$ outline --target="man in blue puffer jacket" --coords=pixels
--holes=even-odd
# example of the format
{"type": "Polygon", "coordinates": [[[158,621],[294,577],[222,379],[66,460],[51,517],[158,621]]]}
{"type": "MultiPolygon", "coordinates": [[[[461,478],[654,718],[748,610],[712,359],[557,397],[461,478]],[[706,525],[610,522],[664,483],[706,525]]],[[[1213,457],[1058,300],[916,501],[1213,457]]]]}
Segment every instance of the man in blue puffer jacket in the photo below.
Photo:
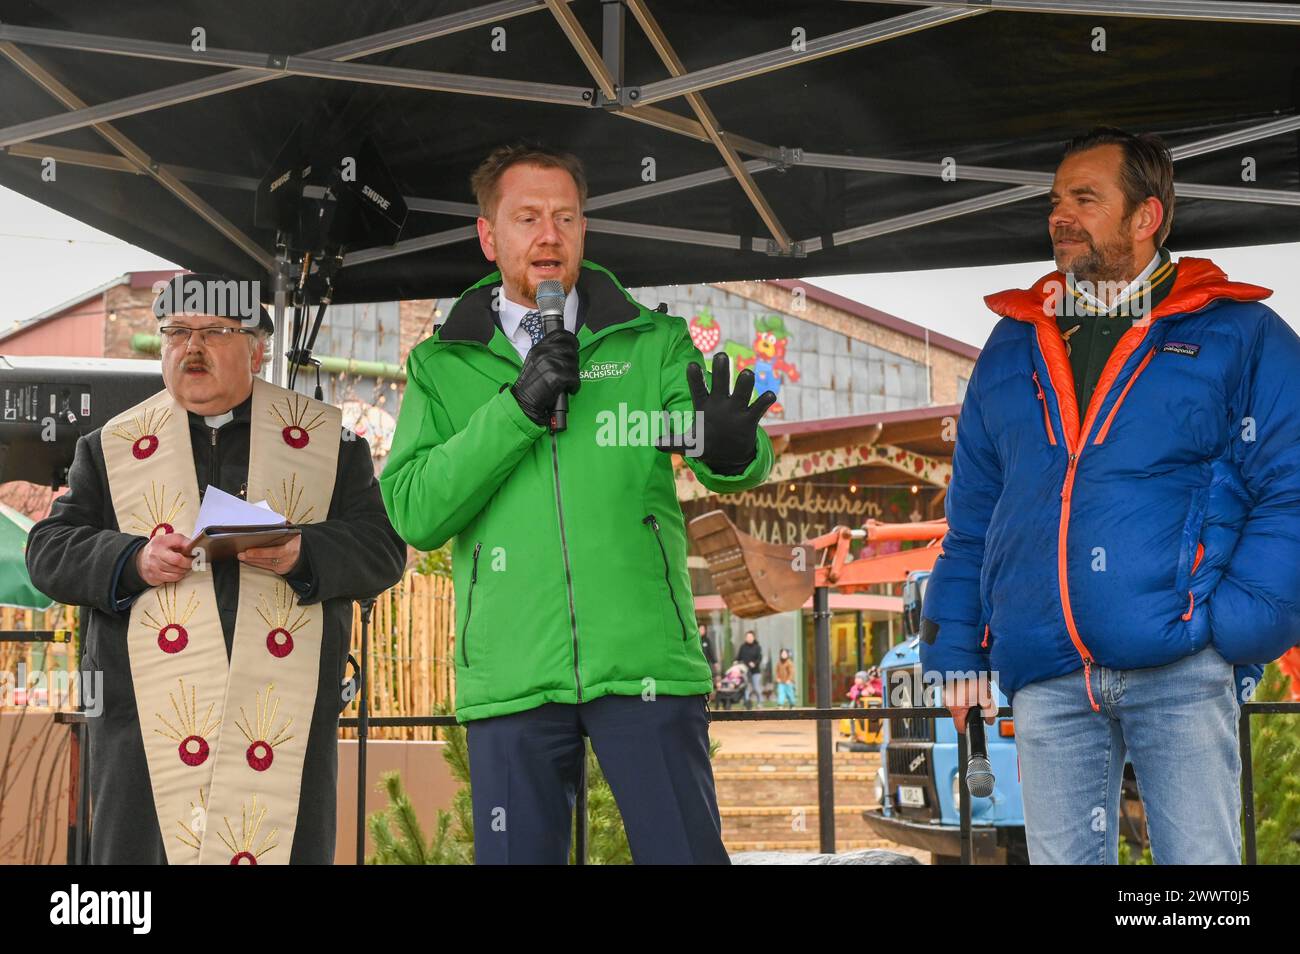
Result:
{"type": "Polygon", "coordinates": [[[975,365],[960,414],[946,511],[949,528],[929,583],[923,610],[921,661],[927,680],[944,685],[944,699],[961,731],[969,708],[977,704],[991,724],[990,674],[1014,705],[1029,855],[1032,863],[1116,863],[1119,792],[1127,750],[1144,800],[1154,859],[1159,863],[1240,863],[1239,696],[1257,681],[1261,668],[1300,640],[1300,337],[1261,301],[1269,290],[1231,281],[1207,259],[1171,259],[1162,245],[1173,221],[1174,198],[1172,158],[1160,138],[1101,127],[1071,142],[1054,178],[1049,223],[1057,270],[1030,288],[988,296],[988,305],[1001,316],[975,365]]]}

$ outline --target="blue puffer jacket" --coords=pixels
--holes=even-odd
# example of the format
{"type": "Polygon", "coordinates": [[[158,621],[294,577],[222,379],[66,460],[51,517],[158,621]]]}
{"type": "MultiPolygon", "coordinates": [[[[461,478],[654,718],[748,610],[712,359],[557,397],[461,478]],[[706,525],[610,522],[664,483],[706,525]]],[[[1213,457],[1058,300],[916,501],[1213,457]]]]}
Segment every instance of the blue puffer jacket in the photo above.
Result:
{"type": "Polygon", "coordinates": [[[931,681],[991,669],[1009,700],[1020,686],[1083,669],[1080,687],[1096,710],[1091,677],[1093,666],[1124,669],[1166,665],[1212,644],[1237,670],[1239,685],[1300,640],[1300,336],[1260,301],[1270,290],[1232,282],[1208,260],[1182,258],[1174,287],[1147,320],[1133,324],[1116,344],[1087,409],[1079,413],[1071,369],[1054,315],[1064,276],[1055,272],[1028,289],[993,294],[985,300],[1001,318],[972,371],[958,423],[951,484],[945,503],[949,527],[926,591],[921,662],[931,681]]]}

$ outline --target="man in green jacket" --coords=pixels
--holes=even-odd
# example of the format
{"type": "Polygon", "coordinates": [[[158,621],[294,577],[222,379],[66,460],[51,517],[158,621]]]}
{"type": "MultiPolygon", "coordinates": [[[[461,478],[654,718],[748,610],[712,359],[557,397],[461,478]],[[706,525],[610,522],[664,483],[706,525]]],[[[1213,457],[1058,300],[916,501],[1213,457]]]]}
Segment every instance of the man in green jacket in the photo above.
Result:
{"type": "Polygon", "coordinates": [[[763,484],[774,460],[770,441],[757,423],[776,397],[768,391],[751,403],[754,375],[743,370],[729,395],[727,356],[715,357],[711,387],[684,320],[639,305],[607,270],[584,259],[586,179],[577,157],[532,145],[497,148],[470,180],[479,204],[478,232],[483,254],[499,268],[463,293],[435,334],[410,352],[406,394],[381,489],[395,529],[414,547],[433,550],[452,538],[456,611],[457,717],[467,724],[477,862],[482,863],[565,863],[576,787],[588,735],[623,816],[634,860],[640,863],[726,863],[708,748],[707,698],[712,674],[696,638],[685,529],[668,452],[678,452],[704,486],[723,494],[763,484]],[[539,283],[558,280],[566,293],[563,327],[544,335],[536,300],[539,283]],[[551,429],[558,395],[570,395],[566,429],[551,429]]]}

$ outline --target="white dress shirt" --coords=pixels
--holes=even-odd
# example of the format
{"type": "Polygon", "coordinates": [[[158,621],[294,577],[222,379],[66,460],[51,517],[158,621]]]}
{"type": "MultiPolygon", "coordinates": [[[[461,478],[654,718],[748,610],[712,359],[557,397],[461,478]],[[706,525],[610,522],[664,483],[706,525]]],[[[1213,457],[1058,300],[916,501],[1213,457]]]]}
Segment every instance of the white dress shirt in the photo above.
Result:
{"type": "Polygon", "coordinates": [[[1084,288],[1075,288],[1079,295],[1090,307],[1104,313],[1108,314],[1141,288],[1146,281],[1159,265],[1162,260],[1158,249],[1146,267],[1137,277],[1115,296],[1113,303],[1105,303],[1084,288]]]}
{"type": "MultiPolygon", "coordinates": [[[[499,318],[502,330],[523,360],[532,345],[531,337],[522,325],[522,320],[526,313],[537,309],[516,303],[508,298],[503,291],[500,300],[499,318]]],[[[563,323],[565,329],[576,334],[578,299],[575,289],[570,289],[565,299],[563,323]]]]}

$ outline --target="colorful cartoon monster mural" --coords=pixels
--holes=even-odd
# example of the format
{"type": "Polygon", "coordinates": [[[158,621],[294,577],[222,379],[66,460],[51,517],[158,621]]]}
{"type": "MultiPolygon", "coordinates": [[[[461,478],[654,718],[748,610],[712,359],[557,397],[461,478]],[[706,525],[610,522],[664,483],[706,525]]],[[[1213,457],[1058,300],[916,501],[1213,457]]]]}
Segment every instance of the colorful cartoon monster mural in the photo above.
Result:
{"type": "Polygon", "coordinates": [[[791,338],[780,315],[770,314],[755,319],[755,332],[752,347],[730,340],[723,346],[731,361],[732,383],[738,373],[746,368],[751,368],[755,376],[755,395],[759,394],[768,389],[778,395],[778,402],[772,405],[767,414],[781,417],[783,409],[779,401],[780,390],[783,382],[794,383],[799,381],[799,372],[796,366],[786,361],[785,356],[791,338]]]}

